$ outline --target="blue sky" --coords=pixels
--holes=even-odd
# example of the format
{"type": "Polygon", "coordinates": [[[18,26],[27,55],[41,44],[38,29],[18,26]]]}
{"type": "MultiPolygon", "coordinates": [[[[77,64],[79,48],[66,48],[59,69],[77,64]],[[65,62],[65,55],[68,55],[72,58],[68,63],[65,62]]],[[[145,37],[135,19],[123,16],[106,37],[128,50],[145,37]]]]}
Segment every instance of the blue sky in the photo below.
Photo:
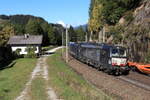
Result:
{"type": "Polygon", "coordinates": [[[64,22],[66,24],[70,24],[74,26],[87,23],[88,19],[88,12],[90,1],[91,0],[1,0],[0,5],[0,14],[12,15],[17,14],[28,14],[36,16],[42,17],[50,23],[64,22]]]}

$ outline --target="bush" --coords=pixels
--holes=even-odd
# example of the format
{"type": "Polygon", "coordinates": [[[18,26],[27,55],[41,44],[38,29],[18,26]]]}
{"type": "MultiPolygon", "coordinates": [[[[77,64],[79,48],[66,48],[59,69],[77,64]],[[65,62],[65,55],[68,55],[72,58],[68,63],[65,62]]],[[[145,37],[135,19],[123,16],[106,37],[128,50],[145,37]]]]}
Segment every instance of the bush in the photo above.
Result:
{"type": "Polygon", "coordinates": [[[4,62],[12,60],[13,59],[12,55],[13,56],[11,52],[11,48],[7,47],[0,47],[0,62],[4,62]]]}
{"type": "Polygon", "coordinates": [[[0,56],[0,63],[3,59],[4,58],[0,56]]]}
{"type": "Polygon", "coordinates": [[[13,52],[13,56],[15,59],[18,58],[23,58],[23,55],[20,54],[21,50],[22,49],[17,48],[19,49],[15,49],[17,50],[13,52]]]}
{"type": "Polygon", "coordinates": [[[0,69],[5,67],[6,66],[11,63],[11,62],[14,58],[14,57],[11,51],[11,48],[7,47],[0,47],[0,69]]]}
{"type": "Polygon", "coordinates": [[[150,63],[150,51],[149,51],[146,56],[145,59],[144,63],[145,62],[146,63],[150,63]]]}
{"type": "Polygon", "coordinates": [[[118,25],[110,27],[108,34],[107,32],[108,36],[113,36],[113,42],[119,44],[117,43],[121,43],[123,39],[124,27],[123,26],[118,24],[118,25]]]}
{"type": "Polygon", "coordinates": [[[19,58],[20,56],[21,49],[17,49],[14,53],[15,58],[19,58]]]}
{"type": "Polygon", "coordinates": [[[36,51],[36,47],[30,47],[30,46],[26,48],[27,53],[28,54],[23,56],[26,58],[36,58],[37,56],[35,52],[36,51]]]}
{"type": "Polygon", "coordinates": [[[125,17],[124,17],[127,22],[132,22],[130,21],[134,20],[134,17],[132,12],[130,11],[131,12],[127,12],[125,17]]]}

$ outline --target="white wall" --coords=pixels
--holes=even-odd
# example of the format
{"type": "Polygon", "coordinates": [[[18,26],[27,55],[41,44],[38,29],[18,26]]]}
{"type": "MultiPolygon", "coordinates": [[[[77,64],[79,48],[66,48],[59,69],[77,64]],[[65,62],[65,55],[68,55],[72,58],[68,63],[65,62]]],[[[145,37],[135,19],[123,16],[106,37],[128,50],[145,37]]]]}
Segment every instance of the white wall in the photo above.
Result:
{"type": "MultiPolygon", "coordinates": [[[[12,46],[11,48],[13,52],[17,50],[17,49],[21,49],[20,55],[21,54],[27,54],[26,49],[28,47],[24,46],[12,46]]],[[[40,47],[36,46],[37,51],[36,49],[35,53],[39,53],[39,48],[40,47]]]]}

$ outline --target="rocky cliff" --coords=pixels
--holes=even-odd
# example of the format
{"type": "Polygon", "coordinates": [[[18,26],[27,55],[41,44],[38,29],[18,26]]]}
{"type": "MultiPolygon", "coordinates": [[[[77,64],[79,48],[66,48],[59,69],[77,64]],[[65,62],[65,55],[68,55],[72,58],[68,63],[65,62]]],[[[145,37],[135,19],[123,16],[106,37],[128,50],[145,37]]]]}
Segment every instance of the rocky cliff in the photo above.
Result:
{"type": "Polygon", "coordinates": [[[133,12],[132,10],[133,19],[132,21],[125,23],[124,22],[125,29],[123,35],[124,39],[123,37],[123,44],[127,46],[125,47],[128,47],[129,52],[129,56],[130,60],[134,61],[141,62],[149,63],[150,61],[150,0],[143,0],[139,6],[140,7],[137,7],[133,12]]]}

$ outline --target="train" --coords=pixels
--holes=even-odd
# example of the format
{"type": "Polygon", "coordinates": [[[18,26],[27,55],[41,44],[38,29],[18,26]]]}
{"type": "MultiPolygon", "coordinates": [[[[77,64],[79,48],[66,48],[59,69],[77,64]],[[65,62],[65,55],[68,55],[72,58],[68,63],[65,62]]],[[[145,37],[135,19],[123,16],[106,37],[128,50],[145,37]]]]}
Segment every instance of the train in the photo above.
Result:
{"type": "Polygon", "coordinates": [[[118,75],[129,74],[130,69],[127,65],[128,60],[127,53],[127,49],[125,47],[112,45],[104,43],[91,43],[83,42],[85,43],[70,42],[69,45],[69,51],[70,55],[78,60],[95,68],[98,70],[103,71],[111,75],[118,75]]]}

